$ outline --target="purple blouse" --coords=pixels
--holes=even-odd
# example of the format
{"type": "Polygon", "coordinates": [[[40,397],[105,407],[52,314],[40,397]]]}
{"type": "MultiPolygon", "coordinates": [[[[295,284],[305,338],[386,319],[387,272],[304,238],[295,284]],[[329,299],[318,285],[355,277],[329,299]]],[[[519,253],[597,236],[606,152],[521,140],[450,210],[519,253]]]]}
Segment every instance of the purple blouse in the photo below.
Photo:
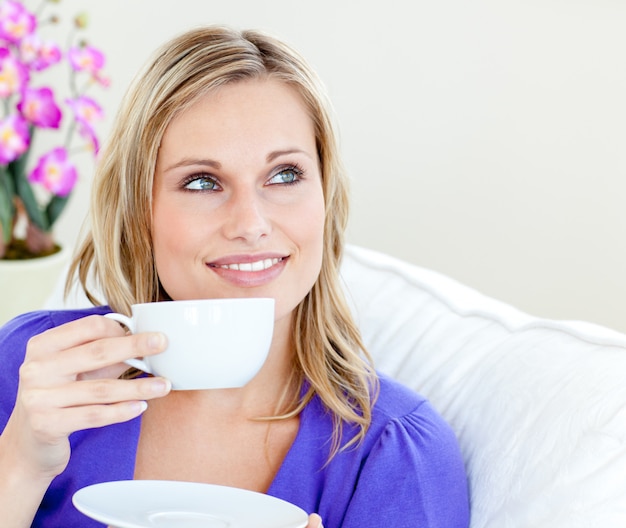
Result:
{"type": "MultiPolygon", "coordinates": [[[[387,526],[398,528],[467,528],[469,524],[469,508],[466,477],[463,463],[454,433],[424,398],[381,374],[380,396],[374,408],[372,423],[363,442],[338,454],[327,464],[333,422],[319,399],[315,397],[303,410],[297,436],[267,493],[293,503],[310,513],[316,512],[321,515],[325,528],[361,528],[387,526]]],[[[32,526],[39,528],[95,528],[103,525],[86,517],[75,509],[71,501],[74,492],[85,486],[100,482],[132,479],[141,417],[124,423],[77,432],[71,435],[72,456],[67,469],[53,481],[42,502],[32,526]]],[[[0,329],[0,429],[4,429],[15,402],[19,370],[29,338],[48,329],[87,315],[109,313],[109,307],[99,307],[83,310],[34,312],[20,316],[0,329]]],[[[346,426],[344,438],[351,437],[350,427],[346,426]]]]}

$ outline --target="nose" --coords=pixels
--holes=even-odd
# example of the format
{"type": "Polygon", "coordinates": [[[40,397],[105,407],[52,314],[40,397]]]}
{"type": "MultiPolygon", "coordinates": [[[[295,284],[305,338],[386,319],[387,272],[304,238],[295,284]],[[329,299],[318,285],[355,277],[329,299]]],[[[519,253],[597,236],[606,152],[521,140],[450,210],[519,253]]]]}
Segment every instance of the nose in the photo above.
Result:
{"type": "Polygon", "coordinates": [[[227,239],[233,240],[240,239],[252,244],[257,242],[262,238],[270,234],[271,226],[266,205],[256,189],[236,189],[228,199],[223,227],[223,232],[227,239]]]}

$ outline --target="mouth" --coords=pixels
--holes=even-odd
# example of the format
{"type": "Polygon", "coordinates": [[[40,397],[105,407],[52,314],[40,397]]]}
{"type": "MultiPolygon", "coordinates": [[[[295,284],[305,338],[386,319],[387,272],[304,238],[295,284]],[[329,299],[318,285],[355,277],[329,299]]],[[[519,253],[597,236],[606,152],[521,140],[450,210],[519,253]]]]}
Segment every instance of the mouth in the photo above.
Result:
{"type": "Polygon", "coordinates": [[[232,263],[224,264],[209,264],[209,267],[216,268],[238,271],[251,272],[255,272],[267,270],[275,266],[285,259],[281,257],[279,258],[266,258],[251,262],[232,263]]]}
{"type": "Polygon", "coordinates": [[[285,262],[290,257],[286,256],[279,256],[275,255],[238,255],[240,256],[232,255],[231,257],[218,259],[211,262],[207,262],[207,267],[217,270],[225,270],[251,272],[266,271],[285,262]]]}
{"type": "Polygon", "coordinates": [[[283,272],[290,256],[278,256],[275,254],[266,254],[264,255],[234,255],[210,262],[206,264],[211,271],[228,283],[237,287],[259,287],[268,285],[278,278],[283,272]]]}

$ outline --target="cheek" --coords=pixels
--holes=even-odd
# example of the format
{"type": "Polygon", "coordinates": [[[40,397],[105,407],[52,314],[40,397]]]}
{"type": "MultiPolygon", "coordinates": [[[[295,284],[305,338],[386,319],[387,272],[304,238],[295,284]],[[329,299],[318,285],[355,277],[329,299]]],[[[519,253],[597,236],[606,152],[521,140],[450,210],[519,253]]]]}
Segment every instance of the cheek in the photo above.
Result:
{"type": "Polygon", "coordinates": [[[158,255],[166,250],[169,245],[176,242],[177,238],[173,236],[174,232],[178,230],[177,221],[176,216],[169,213],[166,207],[156,205],[153,209],[153,220],[152,227],[155,256],[158,260],[158,255]]]}
{"type": "Polygon", "coordinates": [[[306,208],[300,211],[299,219],[296,224],[300,229],[300,235],[303,246],[307,246],[307,257],[310,265],[318,273],[321,266],[324,244],[325,218],[325,206],[323,196],[320,189],[318,198],[309,203],[306,208]]]}
{"type": "Polygon", "coordinates": [[[321,236],[324,230],[325,212],[325,201],[320,181],[315,187],[310,187],[305,196],[301,197],[297,204],[294,205],[295,213],[292,209],[293,216],[290,223],[300,231],[302,235],[308,238],[315,238],[321,236]]]}
{"type": "Polygon", "coordinates": [[[323,253],[324,245],[325,223],[325,217],[326,213],[323,202],[321,206],[316,212],[315,222],[311,224],[316,226],[312,233],[312,237],[313,236],[317,242],[318,246],[318,250],[320,254],[320,262],[321,260],[321,254],[323,253]]]}
{"type": "Polygon", "coordinates": [[[171,256],[177,255],[181,256],[187,254],[195,246],[193,238],[197,231],[189,227],[189,220],[185,212],[173,207],[168,206],[164,203],[155,203],[153,210],[153,246],[154,256],[158,272],[160,276],[164,276],[170,267],[175,267],[180,260],[171,256]]]}

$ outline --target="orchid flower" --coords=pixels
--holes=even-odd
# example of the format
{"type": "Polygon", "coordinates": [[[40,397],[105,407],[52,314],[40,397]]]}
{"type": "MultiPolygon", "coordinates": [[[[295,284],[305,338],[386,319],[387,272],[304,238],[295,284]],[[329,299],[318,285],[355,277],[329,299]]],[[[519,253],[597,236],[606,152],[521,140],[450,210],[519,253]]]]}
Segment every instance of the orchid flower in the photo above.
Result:
{"type": "MultiPolygon", "coordinates": [[[[26,244],[35,255],[42,249],[41,244],[34,244],[32,235],[38,233],[46,236],[37,238],[46,242],[46,251],[51,251],[54,246],[51,235],[52,227],[65,207],[78,176],[75,166],[68,161],[69,153],[77,153],[71,142],[78,136],[86,142],[88,149],[95,155],[100,147],[94,124],[103,118],[102,108],[96,101],[85,95],[85,90],[95,84],[108,87],[109,81],[102,71],[106,58],[100,50],[82,41],[79,46],[70,46],[65,55],[56,43],[42,38],[37,17],[18,0],[0,0],[0,259],[5,253],[7,246],[15,241],[14,228],[18,215],[26,219],[26,244]],[[70,68],[67,87],[68,98],[63,104],[74,113],[63,120],[64,109],[57,105],[53,88],[36,84],[36,74],[59,63],[65,58],[70,68]],[[39,157],[33,169],[29,166],[32,155],[33,137],[39,129],[63,129],[66,135],[64,143],[39,157]],[[84,89],[78,89],[77,83],[81,78],[85,79],[84,89]]],[[[87,25],[87,16],[83,13],[74,18],[74,30],[82,31],[87,25]]],[[[39,11],[53,2],[47,0],[40,5],[39,11]]],[[[46,20],[54,22],[56,15],[46,20]]]]}
{"type": "Polygon", "coordinates": [[[99,143],[95,133],[94,124],[103,118],[103,111],[99,104],[91,98],[86,96],[81,96],[74,99],[67,99],[66,102],[74,114],[75,120],[78,126],[78,130],[81,137],[87,139],[92,148],[93,152],[97,153],[99,149],[99,143]]]}
{"type": "Polygon", "coordinates": [[[35,16],[26,9],[20,2],[12,0],[6,0],[0,7],[0,38],[11,43],[16,43],[35,31],[37,24],[35,16]]]}
{"type": "Polygon", "coordinates": [[[0,48],[0,98],[6,98],[20,92],[29,80],[29,76],[28,69],[20,62],[16,59],[8,48],[0,48]]]}
{"type": "Polygon", "coordinates": [[[68,59],[72,67],[76,71],[86,71],[94,75],[98,73],[103,68],[105,61],[104,54],[99,50],[91,46],[79,46],[70,48],[68,55],[68,59]]]}
{"type": "Polygon", "coordinates": [[[36,126],[44,128],[59,128],[62,115],[60,108],[55,104],[53,93],[50,88],[44,87],[39,89],[27,88],[23,91],[21,100],[17,105],[18,110],[28,121],[36,126]]]}
{"type": "Polygon", "coordinates": [[[26,152],[30,144],[30,138],[27,121],[19,115],[15,114],[0,120],[0,164],[10,163],[26,152]]]}
{"type": "Polygon", "coordinates": [[[21,60],[25,65],[35,71],[41,71],[61,61],[62,55],[60,48],[53,42],[44,42],[35,34],[31,34],[22,39],[19,44],[19,52],[21,60]]]}
{"type": "Polygon", "coordinates": [[[41,184],[50,192],[55,195],[62,197],[67,196],[73,188],[77,180],[77,172],[75,167],[68,160],[68,154],[66,149],[62,147],[57,147],[46,154],[40,157],[38,164],[28,176],[28,180],[32,182],[37,182],[41,184]]]}

